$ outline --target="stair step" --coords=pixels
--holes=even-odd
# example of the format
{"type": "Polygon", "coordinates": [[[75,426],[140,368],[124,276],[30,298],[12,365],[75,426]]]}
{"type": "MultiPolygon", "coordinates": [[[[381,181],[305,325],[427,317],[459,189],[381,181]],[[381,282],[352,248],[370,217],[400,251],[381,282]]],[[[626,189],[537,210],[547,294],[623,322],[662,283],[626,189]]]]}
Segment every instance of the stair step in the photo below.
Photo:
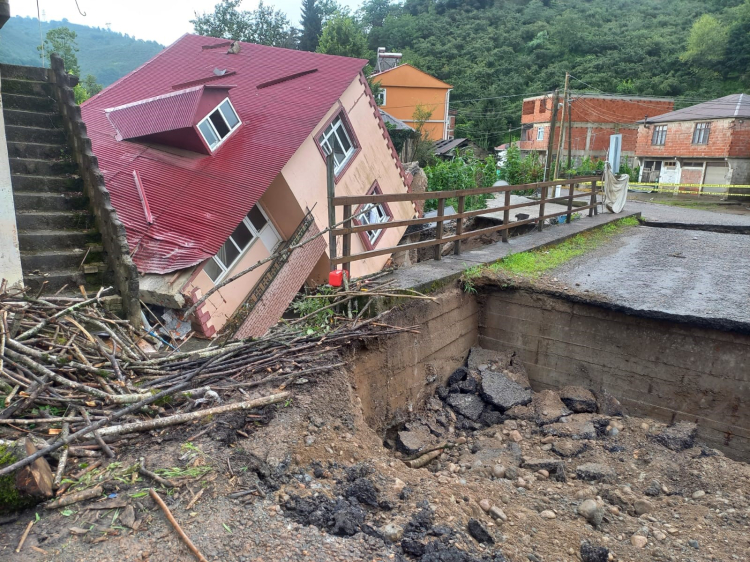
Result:
{"type": "Polygon", "coordinates": [[[45,97],[53,95],[53,85],[49,82],[37,80],[32,80],[17,78],[8,78],[2,72],[2,91],[7,93],[24,95],[45,97]]]}
{"type": "Polygon", "coordinates": [[[27,210],[32,211],[51,211],[74,210],[83,210],[87,209],[87,198],[81,193],[52,193],[36,192],[14,191],[14,200],[16,210],[21,211],[27,210]]]}
{"type": "Polygon", "coordinates": [[[60,230],[73,229],[86,229],[94,227],[94,217],[87,211],[16,211],[16,220],[18,231],[31,230],[40,229],[60,230]]]}
{"type": "Polygon", "coordinates": [[[17,109],[30,111],[47,112],[54,112],[57,106],[55,98],[49,97],[44,97],[5,93],[3,91],[2,96],[3,105],[5,109],[17,109]]]}
{"type": "Polygon", "coordinates": [[[54,160],[59,159],[69,154],[69,149],[67,144],[27,143],[22,142],[7,142],[9,158],[26,158],[47,159],[54,160]]]}
{"type": "Polygon", "coordinates": [[[89,294],[94,294],[102,286],[108,286],[105,264],[99,263],[87,264],[87,271],[97,270],[92,273],[85,273],[74,268],[57,269],[49,270],[35,274],[24,275],[24,285],[30,289],[30,294],[36,294],[46,280],[47,283],[44,287],[43,295],[51,295],[63,288],[65,294],[80,296],[78,286],[83,282],[89,294]]]}
{"type": "Polygon", "coordinates": [[[75,174],[78,170],[77,162],[67,161],[52,161],[44,159],[12,158],[10,161],[11,174],[37,176],[61,176],[67,174],[75,174]]]}
{"type": "Polygon", "coordinates": [[[86,264],[99,262],[103,262],[103,248],[99,245],[89,245],[88,247],[65,250],[55,250],[21,251],[21,257],[22,269],[27,275],[36,274],[42,274],[49,271],[59,269],[78,269],[82,262],[86,257],[86,264]]]}
{"type": "Polygon", "coordinates": [[[40,143],[53,144],[62,144],[66,143],[66,139],[65,132],[62,130],[41,128],[37,127],[29,127],[14,125],[10,125],[6,124],[6,138],[8,142],[40,143]]]}
{"type": "Polygon", "coordinates": [[[17,79],[35,81],[48,81],[48,71],[46,68],[4,64],[0,64],[0,75],[3,81],[6,79],[17,79]]]}
{"type": "Polygon", "coordinates": [[[11,177],[11,181],[14,192],[39,193],[83,193],[83,181],[81,177],[63,176],[23,175],[13,174],[11,177]]]}
{"type": "Polygon", "coordinates": [[[4,120],[7,125],[29,126],[34,127],[50,129],[62,129],[63,125],[62,118],[58,113],[46,113],[16,109],[4,109],[4,120]]]}
{"type": "Polygon", "coordinates": [[[93,229],[81,230],[58,230],[36,229],[24,230],[18,229],[18,236],[20,251],[26,252],[68,250],[83,248],[91,244],[95,244],[101,240],[100,236],[97,230],[93,229]]]}

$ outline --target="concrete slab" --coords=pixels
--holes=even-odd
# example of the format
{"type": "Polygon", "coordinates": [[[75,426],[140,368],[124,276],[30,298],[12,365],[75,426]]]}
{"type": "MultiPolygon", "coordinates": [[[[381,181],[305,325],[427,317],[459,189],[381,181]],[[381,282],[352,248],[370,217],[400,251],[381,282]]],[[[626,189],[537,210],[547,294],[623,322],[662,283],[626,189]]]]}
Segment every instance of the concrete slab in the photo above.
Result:
{"type": "Polygon", "coordinates": [[[639,214],[626,207],[624,213],[616,214],[605,212],[593,217],[586,216],[570,223],[546,227],[541,233],[537,231],[521,236],[512,238],[508,243],[498,242],[465,252],[458,256],[452,255],[443,257],[440,261],[431,260],[422,262],[410,267],[397,270],[383,280],[394,280],[393,288],[426,288],[436,284],[446,284],[458,278],[466,268],[479,264],[490,264],[511,254],[536,249],[562,240],[588,230],[631,216],[639,214]]]}
{"type": "MultiPolygon", "coordinates": [[[[750,309],[747,305],[750,300],[750,254],[747,250],[750,245],[749,235],[638,226],[619,234],[597,248],[548,273],[559,282],[574,288],[578,292],[587,291],[617,305],[650,313],[655,312],[719,321],[726,320],[750,324],[750,309]]],[[[692,211],[675,215],[678,219],[694,215],[692,211]]],[[[729,220],[738,217],[721,215],[729,220]]],[[[627,205],[631,211],[636,205],[627,205]]]]}
{"type": "Polygon", "coordinates": [[[750,226],[750,213],[746,215],[741,215],[702,210],[691,209],[682,207],[637,201],[627,201],[626,210],[632,212],[640,212],[643,218],[650,222],[673,223],[692,225],[750,226]]]}

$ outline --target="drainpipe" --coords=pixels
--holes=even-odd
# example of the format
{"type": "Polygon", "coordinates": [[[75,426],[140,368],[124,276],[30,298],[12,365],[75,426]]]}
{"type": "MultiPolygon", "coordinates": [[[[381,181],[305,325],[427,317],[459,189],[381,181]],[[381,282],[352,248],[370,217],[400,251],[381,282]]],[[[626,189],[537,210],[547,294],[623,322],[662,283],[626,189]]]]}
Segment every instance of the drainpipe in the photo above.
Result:
{"type": "Polygon", "coordinates": [[[450,95],[451,89],[448,89],[446,93],[445,104],[444,129],[443,140],[448,140],[448,129],[450,121],[449,109],[450,99],[450,95]]]}

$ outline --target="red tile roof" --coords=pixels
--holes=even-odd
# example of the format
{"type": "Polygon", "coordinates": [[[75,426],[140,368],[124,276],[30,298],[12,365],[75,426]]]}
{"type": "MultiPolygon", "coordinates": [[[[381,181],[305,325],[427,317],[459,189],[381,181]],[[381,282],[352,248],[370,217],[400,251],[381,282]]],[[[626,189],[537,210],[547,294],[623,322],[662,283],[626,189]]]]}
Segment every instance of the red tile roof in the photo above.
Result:
{"type": "MultiPolygon", "coordinates": [[[[186,35],[144,65],[113,84],[82,105],[82,115],[114,206],[125,226],[134,261],[141,272],[165,273],[195,265],[215,254],[243,217],[257,202],[279,172],[354,79],[358,76],[367,61],[243,43],[239,54],[227,54],[225,48],[202,48],[227,42],[222,39],[186,35]],[[229,96],[243,124],[212,156],[115,138],[117,133],[104,110],[184,90],[181,94],[160,99],[185,102],[185,107],[191,107],[186,83],[202,89],[201,81],[217,86],[234,85],[229,96]],[[137,171],[153,217],[153,224],[148,224],[132,171],[137,171]],[[216,77],[216,69],[229,69],[224,76],[216,77]]],[[[132,133],[148,130],[148,126],[132,124],[132,133]]]]}

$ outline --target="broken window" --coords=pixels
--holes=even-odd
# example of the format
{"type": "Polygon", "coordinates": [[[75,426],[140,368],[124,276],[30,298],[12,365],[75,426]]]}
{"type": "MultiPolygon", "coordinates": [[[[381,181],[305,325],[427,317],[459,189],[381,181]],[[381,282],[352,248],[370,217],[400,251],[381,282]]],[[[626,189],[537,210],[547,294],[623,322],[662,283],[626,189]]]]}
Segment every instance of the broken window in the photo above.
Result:
{"type": "Polygon", "coordinates": [[[537,141],[543,141],[544,139],[544,129],[543,127],[539,127],[537,131],[537,141]]]}
{"type": "Polygon", "coordinates": [[[350,133],[341,115],[339,115],[328,126],[319,137],[319,143],[325,154],[333,153],[334,161],[334,173],[338,174],[354,153],[356,149],[355,145],[352,143],[350,133]]]}
{"type": "Polygon", "coordinates": [[[544,98],[539,100],[539,113],[546,113],[547,111],[547,104],[546,106],[547,100],[548,99],[544,98]]]}
{"type": "Polygon", "coordinates": [[[666,136],[667,132],[667,125],[659,125],[654,127],[652,138],[652,145],[659,146],[665,145],[666,136]]]}
{"type": "MultiPolygon", "coordinates": [[[[389,207],[386,203],[368,203],[363,205],[355,211],[355,216],[354,223],[360,225],[375,225],[389,222],[393,217],[389,207]]],[[[383,229],[375,229],[361,233],[363,241],[366,240],[368,249],[372,249],[375,245],[383,233],[383,229]]],[[[368,195],[380,195],[382,193],[376,181],[368,192],[368,195]]]]}
{"type": "MultiPolygon", "coordinates": [[[[264,228],[270,223],[258,204],[244,218],[216,254],[205,263],[204,270],[214,283],[218,282],[235,264],[238,260],[253,244],[255,240],[259,238],[263,239],[266,232],[264,228]]],[[[268,251],[272,253],[272,246],[268,251]]],[[[278,237],[273,230],[273,235],[278,237]]]]}
{"type": "Polygon", "coordinates": [[[696,123],[694,131],[692,140],[692,144],[708,144],[709,139],[710,127],[710,122],[703,122],[701,123],[696,123]]]}
{"type": "Polygon", "coordinates": [[[198,128],[212,152],[226,137],[242,123],[228,98],[223,101],[205,118],[198,124],[198,128]]]}
{"type": "Polygon", "coordinates": [[[535,103],[537,103],[533,100],[528,100],[530,101],[525,101],[523,102],[522,111],[522,115],[534,115],[535,103]]]}

